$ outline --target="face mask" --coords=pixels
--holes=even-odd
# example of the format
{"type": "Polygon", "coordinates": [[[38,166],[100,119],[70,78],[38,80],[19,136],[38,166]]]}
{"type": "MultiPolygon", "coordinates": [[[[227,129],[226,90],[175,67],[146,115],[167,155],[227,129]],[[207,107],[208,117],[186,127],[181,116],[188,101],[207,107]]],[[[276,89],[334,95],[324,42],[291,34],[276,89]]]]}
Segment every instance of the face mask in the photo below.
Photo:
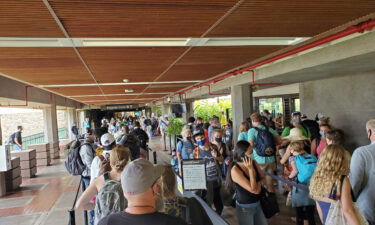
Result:
{"type": "Polygon", "coordinates": [[[321,131],[319,132],[321,136],[321,137],[325,137],[325,132],[321,131]]]}
{"type": "Polygon", "coordinates": [[[298,119],[293,120],[294,123],[298,123],[302,122],[298,119]]]}
{"type": "Polygon", "coordinates": [[[205,141],[207,140],[204,139],[200,141],[197,141],[197,144],[200,146],[204,146],[205,145],[205,141]]]}
{"type": "Polygon", "coordinates": [[[222,138],[215,138],[215,141],[219,143],[223,142],[222,141],[222,138]]]}

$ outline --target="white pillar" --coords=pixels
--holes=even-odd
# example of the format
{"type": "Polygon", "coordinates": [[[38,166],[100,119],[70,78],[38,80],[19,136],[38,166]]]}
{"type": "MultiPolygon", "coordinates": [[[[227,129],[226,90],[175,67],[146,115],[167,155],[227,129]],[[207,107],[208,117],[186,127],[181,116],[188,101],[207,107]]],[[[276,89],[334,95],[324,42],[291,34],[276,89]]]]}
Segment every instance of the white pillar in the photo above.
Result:
{"type": "Polygon", "coordinates": [[[161,107],[162,107],[162,112],[163,116],[162,114],[163,118],[164,116],[168,116],[169,114],[169,109],[170,105],[168,104],[163,103],[161,107]]]}
{"type": "Polygon", "coordinates": [[[76,124],[77,128],[79,127],[77,122],[76,109],[70,109],[70,107],[67,111],[67,117],[68,125],[67,130],[68,128],[68,134],[69,134],[68,136],[70,140],[74,140],[75,138],[74,134],[71,131],[71,129],[74,123],[76,124]]]}
{"type": "Polygon", "coordinates": [[[248,116],[249,118],[251,111],[252,113],[252,95],[251,88],[249,84],[245,84],[241,85],[231,86],[231,96],[232,106],[233,112],[232,110],[233,124],[233,136],[236,141],[237,140],[239,129],[240,123],[244,121],[248,116]]]}
{"type": "Polygon", "coordinates": [[[55,97],[53,97],[52,100],[51,104],[49,108],[43,109],[44,126],[45,142],[48,143],[57,143],[59,139],[58,136],[58,135],[57,114],[55,101],[55,97]]]}

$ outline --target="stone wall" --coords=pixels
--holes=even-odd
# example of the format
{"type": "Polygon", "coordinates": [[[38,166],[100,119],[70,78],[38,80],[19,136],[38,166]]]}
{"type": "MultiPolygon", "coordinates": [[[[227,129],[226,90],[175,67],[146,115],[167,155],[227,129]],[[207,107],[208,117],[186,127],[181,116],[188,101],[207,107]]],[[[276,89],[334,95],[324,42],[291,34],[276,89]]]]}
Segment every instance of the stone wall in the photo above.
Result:
{"type": "MultiPolygon", "coordinates": [[[[29,136],[35,134],[44,132],[44,127],[43,114],[42,110],[36,110],[33,112],[22,113],[10,114],[4,114],[0,115],[1,123],[1,128],[2,136],[4,141],[8,139],[11,134],[16,131],[18,125],[22,125],[24,129],[22,136],[29,136]]],[[[67,127],[67,119],[65,110],[57,110],[58,126],[60,128],[67,127]]]]}
{"type": "Polygon", "coordinates": [[[365,74],[355,74],[347,76],[333,78],[302,83],[300,89],[301,107],[301,111],[306,114],[311,118],[315,118],[316,113],[320,112],[330,117],[333,126],[344,130],[346,138],[346,146],[351,152],[358,146],[369,144],[366,132],[365,125],[368,120],[375,118],[375,104],[374,97],[375,93],[374,89],[375,85],[375,72],[370,72],[365,74]]]}

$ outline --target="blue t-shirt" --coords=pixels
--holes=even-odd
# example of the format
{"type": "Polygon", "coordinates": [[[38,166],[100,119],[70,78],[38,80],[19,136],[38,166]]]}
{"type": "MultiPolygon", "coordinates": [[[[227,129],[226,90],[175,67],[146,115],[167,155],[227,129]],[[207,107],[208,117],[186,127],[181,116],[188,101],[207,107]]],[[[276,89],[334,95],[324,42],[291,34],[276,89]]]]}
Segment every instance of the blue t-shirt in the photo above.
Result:
{"type": "Polygon", "coordinates": [[[245,132],[243,132],[239,133],[237,141],[242,141],[240,140],[248,141],[248,134],[246,130],[245,132]]]}
{"type": "MultiPolygon", "coordinates": [[[[248,141],[254,141],[253,153],[253,157],[255,161],[259,164],[271,163],[275,162],[275,158],[274,156],[266,157],[259,156],[256,151],[255,144],[257,138],[258,132],[256,129],[252,128],[248,131],[248,141]]],[[[270,128],[269,129],[269,130],[274,137],[277,137],[278,135],[278,134],[274,129],[270,128]]],[[[267,128],[263,125],[260,125],[256,127],[263,130],[267,128]]]]}
{"type": "Polygon", "coordinates": [[[193,142],[189,141],[180,141],[177,145],[177,153],[178,151],[181,155],[181,158],[184,159],[193,159],[193,149],[195,148],[193,142]]]}

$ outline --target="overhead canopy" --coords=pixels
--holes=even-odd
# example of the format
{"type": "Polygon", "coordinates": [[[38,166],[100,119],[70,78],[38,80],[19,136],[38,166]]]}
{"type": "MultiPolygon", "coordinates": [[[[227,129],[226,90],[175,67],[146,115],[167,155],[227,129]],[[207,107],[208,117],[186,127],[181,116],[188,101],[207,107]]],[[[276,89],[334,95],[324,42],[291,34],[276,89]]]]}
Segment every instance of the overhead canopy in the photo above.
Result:
{"type": "Polygon", "coordinates": [[[196,0],[176,1],[136,0],[132,1],[122,0],[28,0],[23,1],[3,0],[0,4],[0,73],[14,79],[40,87],[87,104],[97,105],[116,104],[134,104],[151,102],[190,86],[268,55],[300,42],[375,11],[375,1],[363,0],[351,1],[318,0],[310,1],[277,0],[243,1],[221,0],[200,1],[196,0]]]}

